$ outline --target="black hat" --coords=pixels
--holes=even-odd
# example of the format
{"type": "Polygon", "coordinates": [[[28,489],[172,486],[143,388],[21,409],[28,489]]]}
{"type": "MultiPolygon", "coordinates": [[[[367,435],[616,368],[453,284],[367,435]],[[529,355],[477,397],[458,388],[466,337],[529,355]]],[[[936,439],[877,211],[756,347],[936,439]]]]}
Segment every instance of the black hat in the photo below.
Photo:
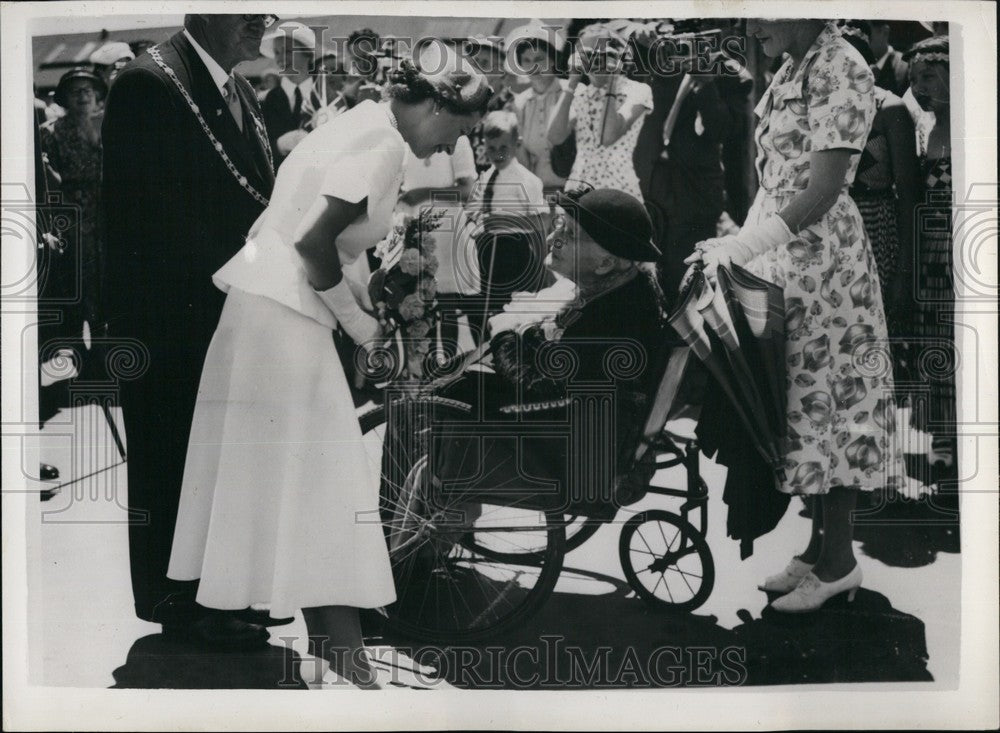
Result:
{"type": "Polygon", "coordinates": [[[575,215],[576,223],[597,243],[614,256],[633,261],[648,262],[658,261],[662,254],[652,241],[653,226],[649,216],[643,204],[633,196],[619,190],[604,188],[559,194],[555,203],[575,215]]]}
{"type": "Polygon", "coordinates": [[[60,79],[54,94],[54,101],[62,107],[67,107],[67,101],[66,96],[69,89],[70,82],[76,79],[85,79],[91,82],[95,89],[98,101],[102,100],[107,95],[107,86],[103,79],[92,71],[85,68],[79,67],[67,71],[60,79]]]}

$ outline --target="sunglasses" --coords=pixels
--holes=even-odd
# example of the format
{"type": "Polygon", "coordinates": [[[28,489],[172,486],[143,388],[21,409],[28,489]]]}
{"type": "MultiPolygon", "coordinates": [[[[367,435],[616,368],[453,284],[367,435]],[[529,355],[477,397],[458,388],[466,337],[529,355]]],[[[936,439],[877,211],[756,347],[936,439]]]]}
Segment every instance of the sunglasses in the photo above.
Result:
{"type": "Polygon", "coordinates": [[[270,14],[266,15],[242,14],[241,17],[246,22],[252,22],[258,19],[263,19],[263,21],[265,28],[271,27],[280,18],[276,15],[270,14]]]}

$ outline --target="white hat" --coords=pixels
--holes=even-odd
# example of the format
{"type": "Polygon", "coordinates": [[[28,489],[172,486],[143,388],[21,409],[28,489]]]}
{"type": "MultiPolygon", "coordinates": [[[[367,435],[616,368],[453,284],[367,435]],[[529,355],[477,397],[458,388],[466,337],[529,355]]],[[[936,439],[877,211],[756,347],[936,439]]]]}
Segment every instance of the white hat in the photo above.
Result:
{"type": "Polygon", "coordinates": [[[538,18],[530,20],[527,24],[516,28],[507,35],[504,43],[504,47],[508,53],[515,50],[516,45],[524,41],[535,39],[546,42],[558,52],[562,51],[566,41],[564,34],[560,32],[561,25],[554,23],[547,23],[538,18]]]}
{"type": "Polygon", "coordinates": [[[317,47],[317,40],[315,32],[310,28],[301,23],[293,21],[286,21],[278,25],[262,38],[260,51],[263,56],[274,59],[275,55],[274,44],[277,37],[285,37],[290,34],[284,29],[291,29],[291,37],[294,43],[309,49],[313,54],[314,58],[322,54],[321,49],[317,47]]]}
{"type": "Polygon", "coordinates": [[[127,43],[118,41],[120,42],[109,42],[92,53],[89,58],[90,63],[103,66],[109,66],[122,59],[133,60],[135,55],[127,43]]]}
{"type": "Polygon", "coordinates": [[[561,26],[556,23],[546,23],[537,18],[530,20],[527,24],[517,27],[508,34],[504,42],[504,48],[506,52],[506,69],[509,74],[516,76],[524,76],[524,70],[519,68],[517,49],[522,42],[533,40],[538,40],[547,44],[558,53],[562,52],[566,42],[565,36],[560,30],[561,26]]]}

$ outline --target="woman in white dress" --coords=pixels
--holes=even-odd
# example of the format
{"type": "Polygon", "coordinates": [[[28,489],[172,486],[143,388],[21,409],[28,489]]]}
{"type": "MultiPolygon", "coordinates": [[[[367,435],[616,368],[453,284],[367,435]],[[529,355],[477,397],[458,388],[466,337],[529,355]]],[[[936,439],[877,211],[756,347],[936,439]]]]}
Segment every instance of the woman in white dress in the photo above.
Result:
{"type": "MultiPolygon", "coordinates": [[[[482,76],[451,59],[420,70],[407,60],[391,74],[385,102],[366,101],[310,133],[282,164],[269,205],[252,228],[245,246],[213,279],[228,296],[204,365],[185,467],[183,488],[168,575],[177,580],[200,579],[197,602],[216,609],[239,609],[255,603],[270,603],[272,616],[287,616],[303,608],[313,656],[329,662],[337,673],[360,684],[375,684],[364,653],[357,608],[378,608],[396,600],[393,579],[378,511],[379,478],[368,465],[353,402],[330,331],[339,324],[358,345],[376,341],[379,325],[367,312],[365,252],[389,232],[407,145],[419,159],[452,149],[460,135],[467,134],[481,117],[492,92],[482,76]]],[[[309,684],[320,687],[325,664],[308,665],[316,670],[309,684]]]]}

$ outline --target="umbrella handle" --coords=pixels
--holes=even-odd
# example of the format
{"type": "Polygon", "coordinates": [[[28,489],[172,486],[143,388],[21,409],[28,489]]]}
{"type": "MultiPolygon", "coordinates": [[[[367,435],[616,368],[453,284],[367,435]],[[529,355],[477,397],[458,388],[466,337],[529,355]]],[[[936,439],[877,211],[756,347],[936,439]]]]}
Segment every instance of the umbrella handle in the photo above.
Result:
{"type": "Polygon", "coordinates": [[[694,285],[696,280],[696,275],[700,274],[704,268],[704,263],[699,260],[690,266],[683,277],[680,285],[678,291],[680,301],[684,300],[694,285]]]}

